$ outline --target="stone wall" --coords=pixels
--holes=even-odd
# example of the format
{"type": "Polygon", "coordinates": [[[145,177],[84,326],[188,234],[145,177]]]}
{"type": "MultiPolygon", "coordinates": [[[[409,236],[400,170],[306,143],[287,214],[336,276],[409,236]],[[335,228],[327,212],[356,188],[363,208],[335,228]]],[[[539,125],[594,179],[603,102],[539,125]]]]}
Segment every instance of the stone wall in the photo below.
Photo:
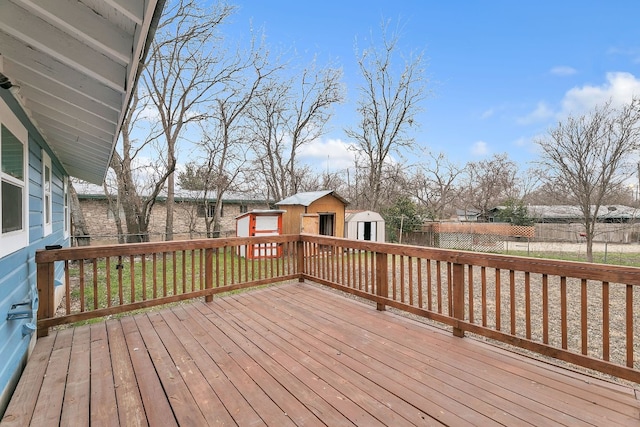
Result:
{"type": "MultiPolygon", "coordinates": [[[[105,244],[118,243],[116,226],[114,216],[108,209],[108,204],[105,199],[95,198],[80,198],[80,203],[91,238],[91,244],[105,244]]],[[[206,237],[206,227],[203,206],[199,210],[196,202],[176,202],[174,213],[174,240],[202,238],[206,237]]],[[[221,236],[235,236],[235,218],[243,211],[257,209],[269,209],[265,203],[253,203],[249,202],[245,204],[237,203],[229,203],[223,204],[222,228],[221,236]]],[[[166,216],[166,205],[164,201],[159,201],[154,205],[149,228],[151,241],[160,241],[164,239],[166,216]]],[[[120,214],[126,231],[126,226],[124,222],[124,213],[120,214]]]]}

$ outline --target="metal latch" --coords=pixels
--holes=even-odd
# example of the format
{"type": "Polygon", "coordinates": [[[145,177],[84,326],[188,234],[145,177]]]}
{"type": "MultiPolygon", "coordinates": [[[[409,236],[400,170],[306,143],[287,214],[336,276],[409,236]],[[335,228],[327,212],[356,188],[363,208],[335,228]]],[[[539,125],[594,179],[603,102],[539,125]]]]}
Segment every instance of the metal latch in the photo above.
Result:
{"type": "Polygon", "coordinates": [[[32,300],[22,301],[24,302],[16,303],[12,304],[7,314],[7,320],[11,320],[31,318],[32,316],[32,300]]]}

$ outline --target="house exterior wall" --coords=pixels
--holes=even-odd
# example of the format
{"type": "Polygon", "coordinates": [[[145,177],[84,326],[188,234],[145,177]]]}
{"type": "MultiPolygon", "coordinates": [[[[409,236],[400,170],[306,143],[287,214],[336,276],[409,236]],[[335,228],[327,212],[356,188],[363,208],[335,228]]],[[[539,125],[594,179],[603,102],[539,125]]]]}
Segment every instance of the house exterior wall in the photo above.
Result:
{"type": "MultiPolygon", "coordinates": [[[[6,111],[11,111],[12,119],[17,119],[27,132],[27,168],[25,180],[25,193],[27,205],[25,224],[28,228],[28,241],[24,246],[0,258],[0,361],[0,415],[4,411],[35,342],[35,334],[23,334],[23,326],[28,323],[36,324],[37,304],[37,294],[35,252],[47,245],[57,245],[68,246],[69,240],[65,230],[64,189],[65,172],[56,158],[16,101],[10,96],[8,91],[0,90],[0,101],[3,105],[5,113],[0,116],[0,122],[8,119],[6,111]],[[51,159],[51,192],[52,200],[51,233],[45,234],[43,207],[43,149],[51,159]],[[7,315],[12,305],[27,300],[34,301],[30,318],[7,320],[7,315]]],[[[60,280],[63,276],[62,265],[56,265],[56,278],[60,280]]],[[[4,236],[0,236],[0,245],[2,245],[4,236]]]]}
{"type": "MultiPolygon", "coordinates": [[[[92,244],[104,244],[117,243],[117,229],[114,216],[108,209],[108,201],[103,197],[79,195],[79,199],[92,244]]],[[[174,239],[206,238],[206,226],[202,208],[198,209],[198,203],[191,201],[180,201],[175,204],[174,217],[174,239]]],[[[241,209],[251,210],[269,208],[265,203],[232,201],[228,203],[223,203],[223,215],[221,219],[222,227],[221,236],[234,236],[236,231],[236,223],[235,218],[242,213],[241,209]]],[[[162,201],[157,201],[153,208],[149,227],[150,239],[154,241],[164,240],[166,217],[166,203],[162,201]]],[[[122,219],[124,224],[124,214],[120,214],[122,219]]]]}

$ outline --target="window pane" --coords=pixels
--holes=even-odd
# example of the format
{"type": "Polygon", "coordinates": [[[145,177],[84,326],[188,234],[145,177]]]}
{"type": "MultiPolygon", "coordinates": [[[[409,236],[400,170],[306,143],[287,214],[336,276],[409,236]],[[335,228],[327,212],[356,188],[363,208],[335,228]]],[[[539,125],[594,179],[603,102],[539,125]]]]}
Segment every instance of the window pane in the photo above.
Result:
{"type": "Polygon", "coordinates": [[[23,155],[23,144],[2,124],[1,135],[1,156],[2,172],[20,180],[24,180],[23,155]]]}
{"type": "Polygon", "coordinates": [[[2,193],[2,233],[6,233],[23,229],[22,228],[22,188],[14,185],[4,181],[3,180],[1,189],[2,193]]]}
{"type": "Polygon", "coordinates": [[[51,190],[51,177],[50,168],[47,166],[45,166],[45,190],[46,192],[50,192],[51,190]]]}

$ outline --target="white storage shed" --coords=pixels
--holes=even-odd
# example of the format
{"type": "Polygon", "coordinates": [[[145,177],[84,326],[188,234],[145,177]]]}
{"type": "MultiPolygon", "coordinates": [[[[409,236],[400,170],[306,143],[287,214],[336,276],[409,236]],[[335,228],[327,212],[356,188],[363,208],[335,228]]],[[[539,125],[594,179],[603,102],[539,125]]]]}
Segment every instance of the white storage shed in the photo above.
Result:
{"type": "Polygon", "coordinates": [[[362,240],[378,242],[385,242],[385,221],[379,213],[367,210],[361,211],[351,210],[347,210],[345,218],[345,238],[356,240],[362,240]]]}

